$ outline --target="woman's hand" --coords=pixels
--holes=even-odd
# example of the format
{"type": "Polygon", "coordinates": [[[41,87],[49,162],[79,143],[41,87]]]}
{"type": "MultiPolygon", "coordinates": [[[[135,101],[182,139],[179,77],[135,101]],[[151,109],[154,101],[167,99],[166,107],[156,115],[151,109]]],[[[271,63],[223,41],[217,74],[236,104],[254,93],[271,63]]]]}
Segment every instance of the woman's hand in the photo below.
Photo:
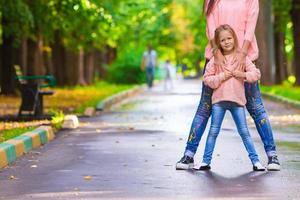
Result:
{"type": "Polygon", "coordinates": [[[223,54],[222,54],[220,50],[217,50],[214,54],[214,62],[215,66],[217,66],[220,71],[224,71],[222,66],[226,63],[226,59],[223,54]]]}
{"type": "Polygon", "coordinates": [[[236,53],[235,58],[233,62],[237,62],[237,70],[242,71],[246,70],[245,69],[246,59],[247,54],[244,52],[240,51],[236,53]]]}

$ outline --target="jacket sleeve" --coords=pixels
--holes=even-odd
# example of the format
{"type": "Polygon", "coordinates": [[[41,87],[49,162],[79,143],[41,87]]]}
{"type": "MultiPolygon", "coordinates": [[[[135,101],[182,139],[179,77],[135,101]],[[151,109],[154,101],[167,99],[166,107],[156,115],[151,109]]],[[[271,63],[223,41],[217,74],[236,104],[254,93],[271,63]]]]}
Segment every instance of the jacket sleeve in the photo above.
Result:
{"type": "Polygon", "coordinates": [[[211,59],[207,65],[207,67],[203,78],[204,84],[208,86],[213,89],[214,89],[218,88],[225,79],[225,74],[222,72],[218,74],[217,75],[213,59],[211,59]]]}
{"type": "Polygon", "coordinates": [[[257,68],[256,67],[251,60],[247,57],[246,60],[246,82],[252,83],[255,82],[260,79],[261,75],[260,70],[257,68]]]}
{"type": "Polygon", "coordinates": [[[259,11],[259,1],[257,0],[249,0],[249,5],[247,7],[248,10],[246,15],[247,15],[246,25],[245,32],[245,40],[247,40],[251,42],[253,38],[255,33],[255,29],[257,22],[259,11]]]}

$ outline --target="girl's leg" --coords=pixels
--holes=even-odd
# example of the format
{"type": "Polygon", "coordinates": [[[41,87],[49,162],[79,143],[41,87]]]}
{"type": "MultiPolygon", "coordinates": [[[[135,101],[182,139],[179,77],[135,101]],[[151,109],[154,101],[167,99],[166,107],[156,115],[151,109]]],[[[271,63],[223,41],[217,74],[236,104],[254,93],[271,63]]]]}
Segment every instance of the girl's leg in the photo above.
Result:
{"type": "Polygon", "coordinates": [[[222,106],[222,104],[214,104],[212,108],[212,113],[211,124],[209,132],[207,137],[203,159],[202,163],[204,163],[208,165],[210,165],[217,137],[220,131],[221,125],[226,111],[226,107],[222,106]]]}
{"type": "Polygon", "coordinates": [[[234,106],[231,106],[230,111],[237,127],[239,133],[241,137],[245,147],[248,153],[248,155],[253,165],[255,165],[255,163],[259,162],[258,156],[255,149],[252,138],[251,137],[249,133],[249,132],[246,121],[245,111],[244,107],[236,105],[232,105],[234,106]]]}
{"type": "Polygon", "coordinates": [[[245,92],[247,100],[247,104],[246,105],[247,109],[254,121],[259,134],[263,142],[265,151],[268,157],[275,156],[277,155],[276,150],[276,146],[273,138],[273,134],[271,126],[265,109],[262,100],[258,84],[258,82],[251,84],[249,83],[245,83],[245,92]]]}
{"type": "MultiPolygon", "coordinates": [[[[207,86],[203,84],[202,85],[202,92],[200,102],[198,106],[197,110],[192,123],[188,139],[184,155],[186,156],[193,157],[197,150],[199,143],[204,132],[209,118],[211,114],[211,98],[213,90],[207,86]]],[[[205,66],[205,68],[208,61],[207,59],[205,66]]]]}

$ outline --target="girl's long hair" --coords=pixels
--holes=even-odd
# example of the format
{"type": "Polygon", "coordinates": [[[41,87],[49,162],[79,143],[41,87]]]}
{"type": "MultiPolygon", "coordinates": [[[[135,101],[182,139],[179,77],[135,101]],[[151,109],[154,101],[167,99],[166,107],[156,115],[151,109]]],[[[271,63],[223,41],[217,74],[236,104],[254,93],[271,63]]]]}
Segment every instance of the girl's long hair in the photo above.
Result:
{"type": "Polygon", "coordinates": [[[204,0],[203,5],[203,14],[207,16],[208,15],[210,14],[214,5],[217,0],[204,0]],[[208,4],[207,9],[206,7],[207,1],[209,1],[208,4]]]}
{"type": "Polygon", "coordinates": [[[227,24],[223,24],[225,25],[220,25],[215,31],[215,35],[214,39],[217,46],[221,51],[223,54],[223,51],[220,44],[220,33],[223,31],[227,31],[233,36],[234,42],[234,51],[237,51],[239,46],[238,43],[238,41],[237,36],[235,32],[231,26],[227,24]]]}

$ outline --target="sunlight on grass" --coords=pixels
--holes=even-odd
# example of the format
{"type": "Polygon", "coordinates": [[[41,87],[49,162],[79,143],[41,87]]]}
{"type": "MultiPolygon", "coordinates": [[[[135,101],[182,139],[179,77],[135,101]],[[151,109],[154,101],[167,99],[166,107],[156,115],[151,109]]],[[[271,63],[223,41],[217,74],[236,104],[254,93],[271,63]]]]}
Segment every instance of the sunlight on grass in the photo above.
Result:
{"type": "Polygon", "coordinates": [[[291,100],[299,101],[300,103],[300,87],[295,87],[288,85],[283,85],[265,86],[261,85],[260,89],[261,89],[262,92],[268,93],[270,94],[279,96],[287,98],[291,100]]]}

